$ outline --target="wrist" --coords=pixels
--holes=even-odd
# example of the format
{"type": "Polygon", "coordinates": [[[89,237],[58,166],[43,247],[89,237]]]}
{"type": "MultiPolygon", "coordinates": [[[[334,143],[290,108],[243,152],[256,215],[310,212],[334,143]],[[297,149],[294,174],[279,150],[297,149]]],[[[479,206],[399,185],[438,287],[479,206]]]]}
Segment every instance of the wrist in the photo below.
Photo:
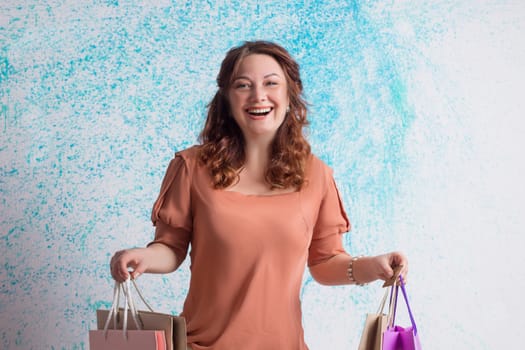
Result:
{"type": "Polygon", "coordinates": [[[360,272],[355,270],[361,270],[361,266],[362,267],[361,263],[366,259],[363,255],[358,255],[360,256],[356,256],[352,257],[349,263],[347,273],[349,279],[351,283],[359,286],[363,286],[367,284],[366,280],[360,272]]]}

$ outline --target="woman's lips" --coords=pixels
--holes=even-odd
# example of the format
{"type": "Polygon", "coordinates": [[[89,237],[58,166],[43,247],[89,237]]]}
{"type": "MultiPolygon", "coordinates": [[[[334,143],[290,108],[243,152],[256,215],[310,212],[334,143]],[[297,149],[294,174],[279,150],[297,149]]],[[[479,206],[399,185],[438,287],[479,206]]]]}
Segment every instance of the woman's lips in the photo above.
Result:
{"type": "Polygon", "coordinates": [[[246,110],[246,111],[252,119],[261,119],[263,118],[270,113],[273,109],[273,107],[260,107],[256,108],[250,108],[246,110]]]}
{"type": "Polygon", "coordinates": [[[273,109],[273,107],[260,107],[256,108],[250,108],[246,109],[246,112],[251,115],[256,116],[264,116],[271,112],[273,109]]]}

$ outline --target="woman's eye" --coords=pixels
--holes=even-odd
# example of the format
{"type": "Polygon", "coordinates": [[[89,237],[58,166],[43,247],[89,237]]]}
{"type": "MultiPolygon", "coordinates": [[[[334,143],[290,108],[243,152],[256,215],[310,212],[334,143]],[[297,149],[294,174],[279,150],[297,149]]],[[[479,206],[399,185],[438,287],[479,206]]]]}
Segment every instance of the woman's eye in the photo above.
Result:
{"type": "Polygon", "coordinates": [[[267,84],[269,86],[273,86],[278,85],[278,82],[274,81],[268,81],[267,84]]]}
{"type": "Polygon", "coordinates": [[[236,89],[244,89],[249,87],[249,84],[245,83],[237,83],[235,86],[236,89]]]}

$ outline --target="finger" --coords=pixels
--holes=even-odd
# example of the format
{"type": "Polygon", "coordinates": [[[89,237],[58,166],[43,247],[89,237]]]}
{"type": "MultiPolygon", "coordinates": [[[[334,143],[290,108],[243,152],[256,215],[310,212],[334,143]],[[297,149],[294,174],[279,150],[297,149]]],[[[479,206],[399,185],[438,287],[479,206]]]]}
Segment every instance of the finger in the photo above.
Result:
{"type": "Polygon", "coordinates": [[[396,282],[396,278],[397,274],[395,270],[391,266],[388,259],[385,259],[383,267],[384,274],[384,278],[382,278],[385,282],[384,287],[394,285],[396,282]]]}
{"type": "Polygon", "coordinates": [[[378,274],[380,278],[388,283],[393,283],[394,281],[393,280],[395,272],[391,265],[390,261],[390,257],[386,256],[381,257],[380,256],[381,260],[380,266],[382,271],[378,274]]]}
{"type": "Polygon", "coordinates": [[[118,261],[117,266],[117,273],[121,280],[120,282],[122,282],[129,278],[128,267],[130,264],[129,260],[128,260],[123,257],[118,261]]]}
{"type": "Polygon", "coordinates": [[[384,268],[384,273],[387,280],[389,280],[395,277],[395,272],[391,265],[385,265],[384,268]]]}
{"type": "Polygon", "coordinates": [[[125,281],[126,279],[126,277],[121,273],[120,268],[118,264],[115,264],[111,270],[111,272],[113,279],[117,282],[121,283],[125,281]]]}
{"type": "Polygon", "coordinates": [[[110,261],[110,271],[111,275],[115,281],[120,282],[120,276],[118,272],[118,267],[117,254],[118,253],[114,254],[110,261]]]}
{"type": "Polygon", "coordinates": [[[143,263],[139,263],[133,270],[133,272],[131,272],[131,278],[133,279],[137,279],[140,275],[146,271],[146,265],[143,263]]]}
{"type": "Polygon", "coordinates": [[[405,267],[406,263],[406,258],[401,253],[397,252],[392,252],[391,255],[390,259],[392,267],[394,268],[400,266],[401,266],[405,267]]]}
{"type": "Polygon", "coordinates": [[[138,278],[141,274],[145,272],[147,268],[148,267],[144,264],[143,259],[134,258],[128,262],[126,270],[128,274],[126,275],[134,279],[138,278]]]}
{"type": "MultiPolygon", "coordinates": [[[[403,278],[403,282],[405,283],[407,282],[408,266],[408,262],[407,258],[401,253],[397,252],[395,253],[397,258],[399,266],[401,267],[399,275],[403,278]]],[[[397,282],[398,286],[400,283],[399,279],[397,282]]]]}

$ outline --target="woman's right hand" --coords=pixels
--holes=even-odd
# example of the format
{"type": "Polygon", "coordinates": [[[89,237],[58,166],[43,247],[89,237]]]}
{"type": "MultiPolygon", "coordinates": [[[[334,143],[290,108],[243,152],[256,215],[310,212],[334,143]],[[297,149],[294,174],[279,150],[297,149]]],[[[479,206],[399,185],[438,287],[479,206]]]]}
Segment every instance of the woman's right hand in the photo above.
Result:
{"type": "Polygon", "coordinates": [[[113,256],[110,263],[111,274],[115,281],[122,283],[129,277],[133,279],[138,278],[140,274],[144,273],[147,269],[149,264],[148,257],[148,248],[134,248],[125,250],[117,251],[113,256]]]}

